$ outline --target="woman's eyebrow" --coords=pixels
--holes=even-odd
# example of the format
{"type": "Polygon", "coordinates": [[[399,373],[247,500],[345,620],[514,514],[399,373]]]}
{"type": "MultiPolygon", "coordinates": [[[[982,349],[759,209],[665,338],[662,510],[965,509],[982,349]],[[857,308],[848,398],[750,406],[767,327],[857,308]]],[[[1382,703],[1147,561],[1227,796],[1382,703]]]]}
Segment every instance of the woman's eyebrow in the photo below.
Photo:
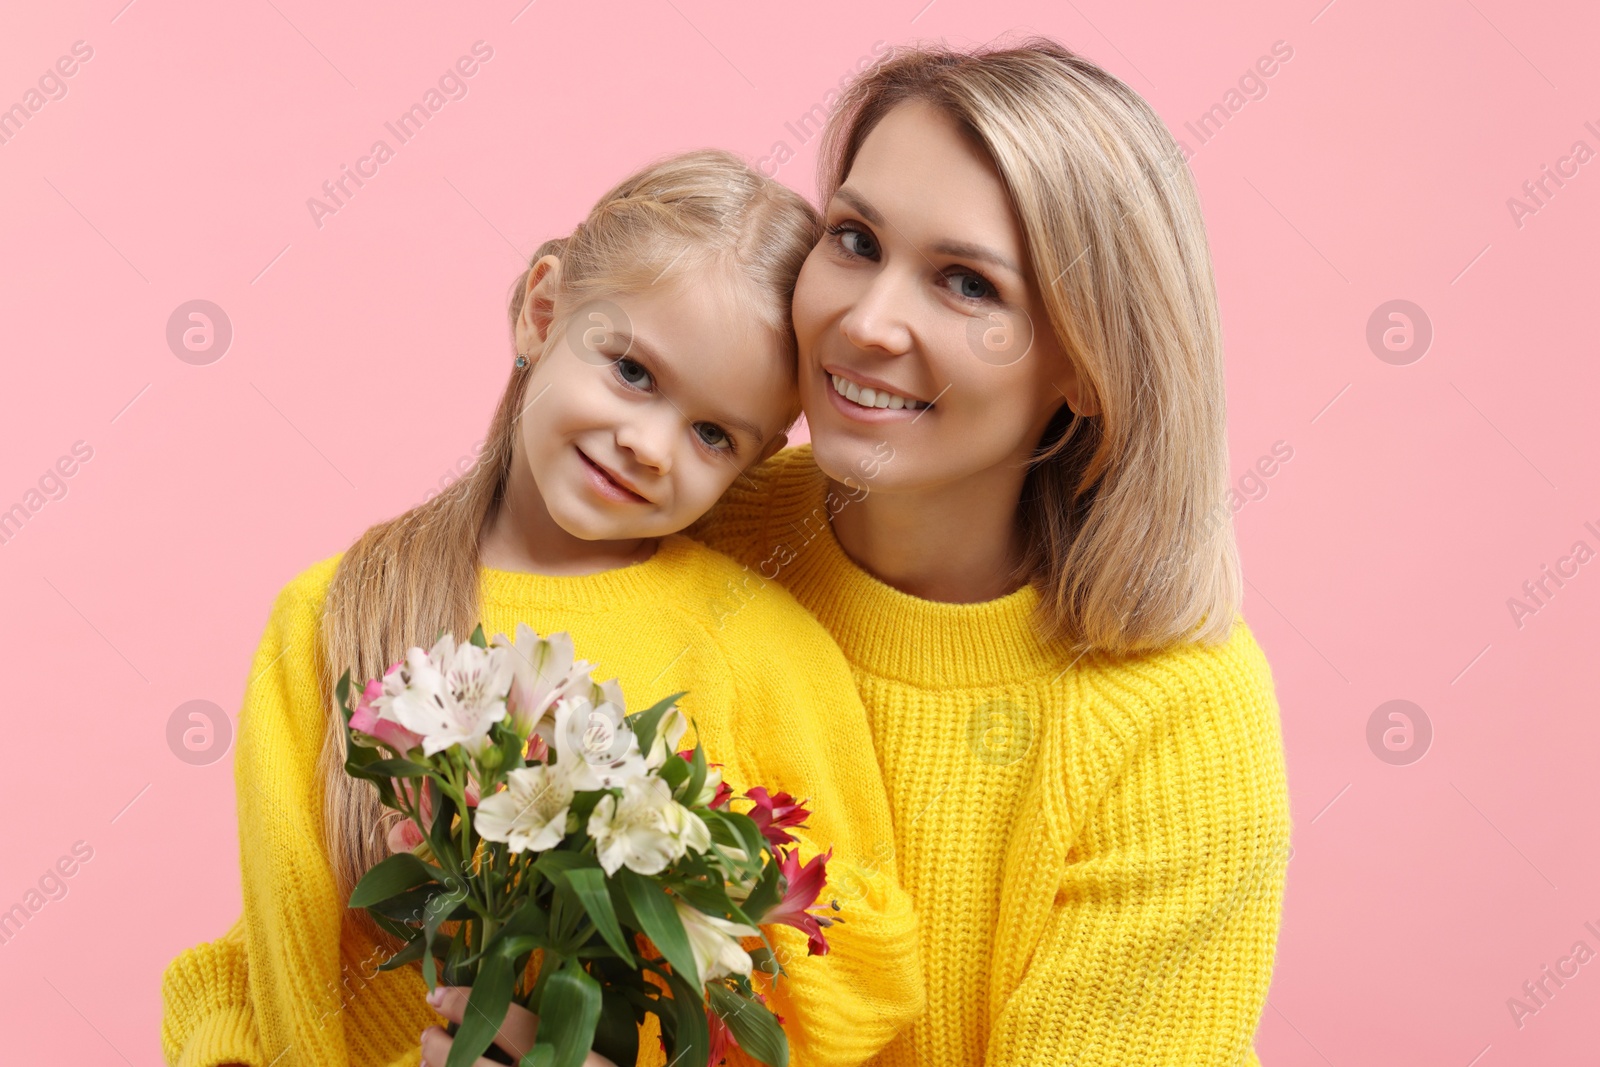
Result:
{"type": "MultiPolygon", "coordinates": [[[[986,262],[1008,270],[1020,277],[1024,273],[1012,259],[993,249],[973,243],[942,240],[931,246],[931,250],[936,253],[986,262]]],[[[870,224],[880,227],[890,226],[885,217],[862,196],[847,186],[840,186],[835,195],[853,208],[870,224]]]]}
{"type": "Polygon", "coordinates": [[[1008,270],[1020,276],[1024,273],[1010,258],[985,246],[963,242],[955,242],[944,240],[933,244],[932,250],[941,254],[987,262],[1008,270]]]}

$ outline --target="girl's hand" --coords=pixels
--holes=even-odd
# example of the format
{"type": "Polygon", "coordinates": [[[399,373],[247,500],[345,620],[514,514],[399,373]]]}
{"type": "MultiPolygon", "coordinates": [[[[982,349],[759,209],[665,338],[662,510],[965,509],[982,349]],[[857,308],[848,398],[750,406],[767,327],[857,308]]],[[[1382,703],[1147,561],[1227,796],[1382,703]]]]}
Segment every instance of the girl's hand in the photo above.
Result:
{"type": "MultiPolygon", "coordinates": [[[[493,1042],[519,1061],[534,1045],[539,1018],[520,1005],[514,1003],[509,1006],[506,1017],[493,1042]]],[[[427,997],[431,1006],[442,1015],[459,1025],[463,1020],[470,988],[439,986],[427,997]]],[[[441,1027],[430,1027],[421,1034],[422,1067],[444,1067],[452,1045],[452,1039],[441,1027]]],[[[591,1051],[584,1061],[584,1067],[618,1067],[609,1060],[591,1051]]],[[[493,1061],[480,1057],[474,1067],[498,1067],[493,1061]]]]}

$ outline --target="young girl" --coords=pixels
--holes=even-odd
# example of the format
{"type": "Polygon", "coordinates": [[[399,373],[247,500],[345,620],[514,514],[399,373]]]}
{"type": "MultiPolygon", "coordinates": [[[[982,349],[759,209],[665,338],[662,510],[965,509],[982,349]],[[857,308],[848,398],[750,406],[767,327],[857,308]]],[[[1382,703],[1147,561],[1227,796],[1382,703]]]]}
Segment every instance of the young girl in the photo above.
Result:
{"type": "MultiPolygon", "coordinates": [[[[733,786],[761,783],[811,800],[805,854],[832,847],[835,884],[848,869],[867,872],[823,893],[844,903],[826,958],[808,958],[805,934],[781,927],[771,935],[785,971],[771,1004],[785,1018],[796,1064],[854,1064],[868,1059],[922,1008],[924,998],[912,907],[895,876],[889,810],[864,713],[841,652],[816,621],[775,584],[730,602],[723,594],[742,568],[682,534],[749,467],[779,450],[798,411],[789,302],[797,272],[820,231],[806,202],[723,152],[682,154],[641,170],[607,194],[568,238],[546,243],[514,290],[510,312],[518,352],[478,466],[439,497],[365,533],[349,550],[309,567],[278,594],[240,712],[236,765],[244,913],[225,937],[183,952],[165,973],[164,1051],[171,1064],[443,1064],[450,1045],[415,965],[381,973],[376,966],[400,945],[344,903],[363,872],[386,855],[389,817],[371,786],[344,774],[342,718],[330,695],[339,672],[368,679],[440,630],[513,634],[519,621],[544,634],[567,631],[600,680],[615,676],[635,709],[677,690],[707,752],[733,786]]],[[[514,1007],[501,1042],[519,1055],[533,1020],[514,1007]]],[[[641,1034],[641,1062],[663,1063],[652,1016],[641,1034]]],[[[440,1011],[459,1022],[463,995],[439,997],[440,1011]]]]}

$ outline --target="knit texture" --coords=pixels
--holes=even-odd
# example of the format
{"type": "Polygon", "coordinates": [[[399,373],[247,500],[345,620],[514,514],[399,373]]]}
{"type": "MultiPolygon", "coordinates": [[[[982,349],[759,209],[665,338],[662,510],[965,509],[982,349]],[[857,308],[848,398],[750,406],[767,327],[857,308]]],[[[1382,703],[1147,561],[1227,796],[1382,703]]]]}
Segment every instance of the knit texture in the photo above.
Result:
{"type": "MultiPolygon", "coordinates": [[[[235,759],[243,904],[242,917],[223,938],[185,950],[164,973],[163,1049],[168,1064],[345,1067],[418,1064],[421,1030],[444,1021],[427,1006],[419,964],[378,973],[384,953],[340,924],[344,909],[322,848],[322,792],[314,771],[327,720],[317,681],[318,630],[326,591],[339,555],[312,565],[278,595],[254,661],[241,710],[235,759]]],[[[599,680],[618,677],[630,706],[639,709],[675,691],[708,753],[737,791],[758,784],[811,799],[804,856],[831,846],[837,855],[862,855],[893,836],[887,801],[864,713],[847,664],[824,628],[786,592],[774,586],[729,613],[715,610],[717,593],[743,571],[737,563],[682,535],[673,535],[645,562],[589,576],[546,576],[480,568],[481,620],[486,633],[513,633],[520,620],[543,634],[567,630],[599,680]]],[[[795,1065],[851,1065],[865,1062],[925,1007],[912,904],[891,862],[867,883],[840,885],[832,873],[821,900],[839,899],[845,920],[829,929],[830,953],[809,958],[804,935],[785,926],[771,931],[774,948],[786,971],[770,1001],[786,1021],[795,1065]]],[[[663,1064],[653,1016],[642,1032],[640,1064],[663,1064]]]]}
{"type": "Polygon", "coordinates": [[[818,617],[844,650],[867,711],[898,835],[851,859],[870,869],[874,857],[892,858],[917,905],[928,1009],[872,1062],[907,1067],[1062,1065],[1234,1067],[1259,1064],[1251,1044],[1271,979],[1285,881],[1291,824],[1278,710],[1270,667],[1241,616],[1221,646],[1188,645],[1141,657],[1074,659],[1037,639],[1031,620],[1039,595],[1032,585],[986,603],[956,604],[927,601],[882,583],[845,555],[829,520],[864,490],[831,489],[808,444],[784,450],[743,477],[712,512],[686,531],[747,564],[745,573],[723,591],[724,611],[781,583],[818,617]]]}

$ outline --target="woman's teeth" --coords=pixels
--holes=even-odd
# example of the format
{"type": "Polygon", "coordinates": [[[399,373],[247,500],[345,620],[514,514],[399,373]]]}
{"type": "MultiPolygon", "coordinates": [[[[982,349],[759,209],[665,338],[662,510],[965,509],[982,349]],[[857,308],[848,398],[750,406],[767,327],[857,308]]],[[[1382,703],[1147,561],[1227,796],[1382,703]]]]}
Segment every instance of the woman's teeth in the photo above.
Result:
{"type": "Polygon", "coordinates": [[[928,407],[926,403],[912,400],[886,391],[860,387],[842,376],[834,373],[831,377],[834,390],[851,401],[865,407],[914,410],[928,407]]]}

